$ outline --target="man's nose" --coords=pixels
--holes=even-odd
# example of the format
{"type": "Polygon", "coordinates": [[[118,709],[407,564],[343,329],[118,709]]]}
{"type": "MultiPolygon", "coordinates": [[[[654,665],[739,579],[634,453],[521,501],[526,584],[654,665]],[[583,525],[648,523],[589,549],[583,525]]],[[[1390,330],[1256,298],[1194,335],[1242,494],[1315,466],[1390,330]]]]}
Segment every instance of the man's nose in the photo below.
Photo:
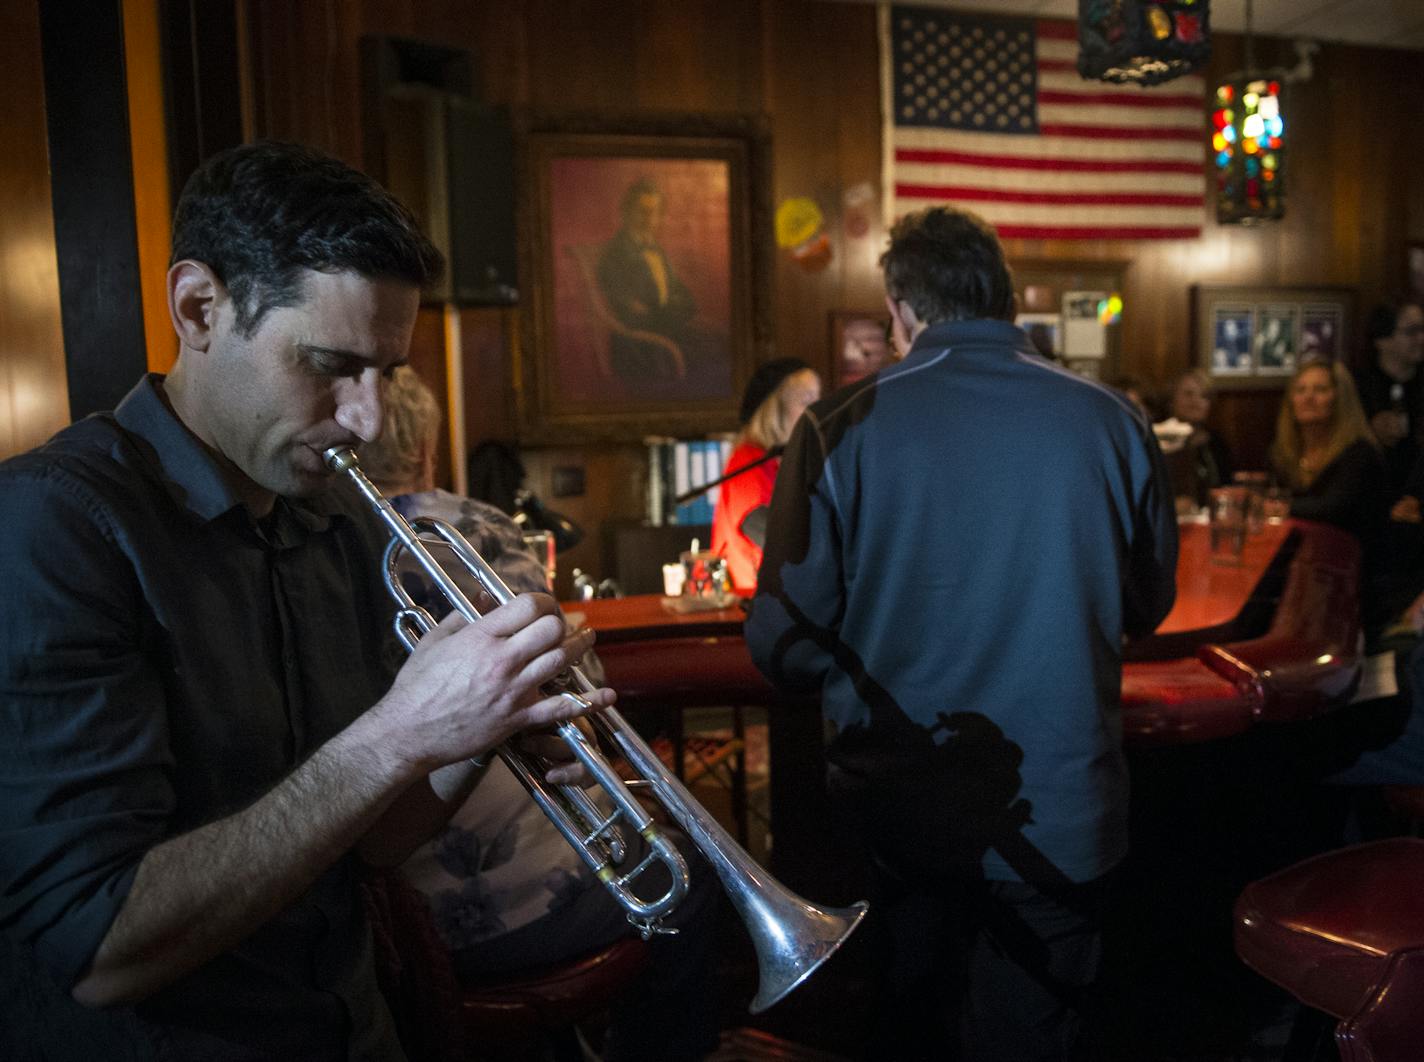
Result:
{"type": "Polygon", "coordinates": [[[337,423],[364,442],[373,441],[381,432],[383,414],[382,397],[382,379],[378,370],[371,367],[347,382],[339,399],[335,417],[337,423]]]}

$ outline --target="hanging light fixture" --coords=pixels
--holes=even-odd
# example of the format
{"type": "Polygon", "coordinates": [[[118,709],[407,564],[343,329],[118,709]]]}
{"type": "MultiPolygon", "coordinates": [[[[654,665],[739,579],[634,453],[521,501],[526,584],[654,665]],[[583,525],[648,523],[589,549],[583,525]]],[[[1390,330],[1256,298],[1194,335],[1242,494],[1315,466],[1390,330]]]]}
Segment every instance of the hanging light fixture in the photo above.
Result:
{"type": "Polygon", "coordinates": [[[1188,73],[1203,65],[1210,55],[1209,0],[1079,0],[1079,44],[1078,71],[1085,78],[1114,82],[1154,85],[1188,73]]]}
{"type": "MultiPolygon", "coordinates": [[[[1252,0],[1245,0],[1245,69],[1225,77],[1216,88],[1209,108],[1211,144],[1214,162],[1217,222],[1247,224],[1282,218],[1285,211],[1285,145],[1284,88],[1287,77],[1283,71],[1256,72],[1253,59],[1252,0]]],[[[1308,64],[1308,53],[1302,59],[1308,64]]]]}

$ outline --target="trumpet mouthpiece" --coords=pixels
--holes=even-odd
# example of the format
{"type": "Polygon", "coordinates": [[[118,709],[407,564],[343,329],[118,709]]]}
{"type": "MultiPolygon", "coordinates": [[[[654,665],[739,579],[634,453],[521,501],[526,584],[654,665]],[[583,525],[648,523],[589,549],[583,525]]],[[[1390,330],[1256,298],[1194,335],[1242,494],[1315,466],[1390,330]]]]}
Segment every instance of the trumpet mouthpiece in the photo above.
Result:
{"type": "Polygon", "coordinates": [[[332,447],[323,452],[323,459],[331,471],[339,473],[344,472],[359,464],[354,450],[349,447],[332,447]]]}

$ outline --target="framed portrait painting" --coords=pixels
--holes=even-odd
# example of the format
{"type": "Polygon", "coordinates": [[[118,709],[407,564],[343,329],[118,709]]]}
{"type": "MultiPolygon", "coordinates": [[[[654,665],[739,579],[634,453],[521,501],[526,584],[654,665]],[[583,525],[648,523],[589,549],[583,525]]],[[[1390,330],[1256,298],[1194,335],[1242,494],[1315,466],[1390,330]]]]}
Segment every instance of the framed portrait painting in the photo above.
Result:
{"type": "Polygon", "coordinates": [[[564,116],[532,119],[520,133],[523,205],[520,243],[526,325],[521,358],[521,436],[533,441],[640,440],[649,435],[691,436],[734,427],[737,399],[771,332],[765,293],[770,254],[760,234],[768,232],[768,143],[752,118],[564,116]]]}
{"type": "Polygon", "coordinates": [[[1223,389],[1280,387],[1305,360],[1342,358],[1348,351],[1346,329],[1354,311],[1355,292],[1350,288],[1199,285],[1192,290],[1196,361],[1223,389]]]}

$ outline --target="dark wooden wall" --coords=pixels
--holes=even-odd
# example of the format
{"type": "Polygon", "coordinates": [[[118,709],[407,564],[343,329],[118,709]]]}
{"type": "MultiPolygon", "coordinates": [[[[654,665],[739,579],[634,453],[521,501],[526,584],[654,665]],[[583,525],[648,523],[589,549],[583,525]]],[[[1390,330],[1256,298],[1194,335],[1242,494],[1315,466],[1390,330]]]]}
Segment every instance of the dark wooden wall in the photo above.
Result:
{"type": "MultiPolygon", "coordinates": [[[[473,53],[478,93],[489,102],[541,109],[757,112],[767,114],[773,142],[773,202],[798,194],[813,196],[827,213],[835,257],[821,272],[805,272],[786,255],[778,256],[771,295],[777,349],[825,366],[828,362],[828,315],[835,309],[874,309],[881,300],[875,257],[884,233],[877,219],[867,240],[848,241],[837,221],[844,190],[866,181],[879,190],[881,158],[876,14],[873,5],[802,0],[525,0],[520,4],[450,0],[248,0],[241,4],[252,132],[309,142],[363,165],[359,40],[365,33],[415,38],[473,53]]],[[[1007,249],[1015,259],[1125,261],[1121,369],[1161,385],[1192,362],[1189,288],[1196,283],[1347,285],[1359,289],[1361,308],[1403,285],[1406,242],[1424,238],[1424,99],[1424,53],[1325,45],[1315,59],[1315,78],[1292,89],[1288,215],[1282,223],[1252,228],[1208,226],[1199,240],[1154,242],[1011,241],[1007,249]]],[[[636,518],[641,512],[639,446],[528,448],[530,487],[591,530],[590,543],[561,562],[599,570],[598,525],[605,517],[636,518]],[[589,489],[583,497],[551,499],[551,470],[563,464],[583,467],[589,489]]],[[[467,417],[470,440],[512,433],[520,315],[504,311],[464,312],[467,417]],[[503,335],[504,359],[490,343],[491,330],[503,335]]],[[[1246,464],[1262,461],[1277,397],[1273,391],[1220,394],[1215,418],[1246,464]]],[[[35,56],[24,45],[26,4],[21,3],[18,29],[0,36],[16,61],[0,62],[0,81],[15,97],[35,56]]],[[[1219,36],[1209,76],[1241,66],[1240,40],[1219,36]]],[[[10,171],[37,162],[43,151],[7,151],[4,195],[23,194],[10,171]]],[[[1292,64],[1295,54],[1284,41],[1257,41],[1257,62],[1292,64]]],[[[0,210],[5,225],[38,224],[45,205],[29,196],[18,215],[0,210]]],[[[12,105],[0,119],[18,127],[5,143],[26,143],[23,124],[40,111],[12,105]]],[[[0,354],[11,359],[13,324],[0,329],[0,354]]],[[[13,300],[14,284],[0,279],[0,300],[13,300]]]]}
{"type": "Polygon", "coordinates": [[[0,4],[0,85],[6,103],[0,110],[0,243],[0,459],[38,444],[68,421],[68,400],[59,298],[59,285],[49,178],[43,67],[41,61],[39,7],[37,1],[0,4]]]}

